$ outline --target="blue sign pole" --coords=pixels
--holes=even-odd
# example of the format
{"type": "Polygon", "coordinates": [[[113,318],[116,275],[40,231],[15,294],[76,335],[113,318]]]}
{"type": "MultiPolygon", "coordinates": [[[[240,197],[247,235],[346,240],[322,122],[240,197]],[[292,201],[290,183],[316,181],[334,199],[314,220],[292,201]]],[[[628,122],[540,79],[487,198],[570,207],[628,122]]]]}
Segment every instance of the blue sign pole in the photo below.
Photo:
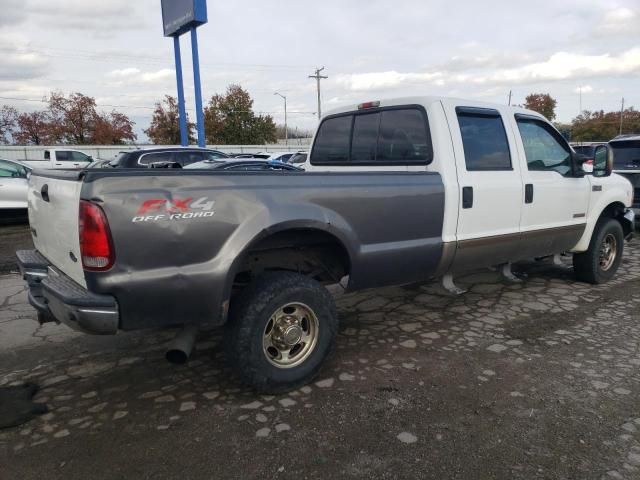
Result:
{"type": "Polygon", "coordinates": [[[179,36],[173,36],[174,44],[174,48],[176,72],[177,87],[180,129],[181,145],[186,146],[188,145],[187,122],[186,113],[183,82],[179,36]]]}
{"type": "Polygon", "coordinates": [[[191,27],[192,60],[194,76],[194,84],[198,137],[198,146],[204,149],[205,145],[204,117],[203,112],[201,87],[198,45],[196,27],[191,27]]]}

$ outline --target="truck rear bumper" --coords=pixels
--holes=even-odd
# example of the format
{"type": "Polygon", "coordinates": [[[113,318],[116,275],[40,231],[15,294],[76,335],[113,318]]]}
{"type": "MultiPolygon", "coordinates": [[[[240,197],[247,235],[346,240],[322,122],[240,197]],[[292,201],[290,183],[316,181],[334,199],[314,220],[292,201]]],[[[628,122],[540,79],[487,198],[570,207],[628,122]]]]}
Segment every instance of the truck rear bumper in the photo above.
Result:
{"type": "Polygon", "coordinates": [[[24,250],[16,252],[17,261],[23,278],[27,281],[29,288],[28,298],[30,303],[39,313],[39,318],[46,317],[52,317],[56,320],[63,323],[76,330],[93,334],[115,334],[119,328],[120,318],[117,301],[110,296],[91,293],[51,266],[44,256],[35,250],[24,250]]]}

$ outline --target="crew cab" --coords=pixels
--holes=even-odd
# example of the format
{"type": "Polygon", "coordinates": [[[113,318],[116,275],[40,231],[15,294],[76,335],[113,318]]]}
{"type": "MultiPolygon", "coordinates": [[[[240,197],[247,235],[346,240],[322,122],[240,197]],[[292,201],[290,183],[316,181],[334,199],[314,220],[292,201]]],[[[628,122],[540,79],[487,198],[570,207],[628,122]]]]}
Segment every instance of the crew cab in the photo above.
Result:
{"type": "Polygon", "coordinates": [[[625,239],[631,238],[634,225],[631,184],[611,171],[612,153],[607,145],[597,147],[593,164],[583,167],[582,160],[543,116],[524,109],[449,98],[415,97],[362,103],[330,112],[322,118],[303,171],[238,171],[185,169],[105,170],[35,172],[30,178],[29,211],[36,251],[17,251],[18,262],[30,289],[29,298],[43,321],[54,319],[89,333],[113,334],[121,330],[183,326],[167,357],[185,362],[199,329],[224,324],[228,360],[245,382],[262,392],[282,392],[313,379],[333,344],[339,319],[327,285],[340,283],[347,291],[440,279],[455,294],[454,275],[472,269],[499,266],[509,279],[511,262],[570,252],[577,279],[600,284],[612,278],[621,262],[625,239]]]}
{"type": "Polygon", "coordinates": [[[89,165],[94,160],[91,156],[81,151],[72,149],[62,148],[60,149],[48,149],[44,150],[42,159],[32,159],[23,161],[23,163],[34,169],[51,168],[83,168],[89,165]]]}

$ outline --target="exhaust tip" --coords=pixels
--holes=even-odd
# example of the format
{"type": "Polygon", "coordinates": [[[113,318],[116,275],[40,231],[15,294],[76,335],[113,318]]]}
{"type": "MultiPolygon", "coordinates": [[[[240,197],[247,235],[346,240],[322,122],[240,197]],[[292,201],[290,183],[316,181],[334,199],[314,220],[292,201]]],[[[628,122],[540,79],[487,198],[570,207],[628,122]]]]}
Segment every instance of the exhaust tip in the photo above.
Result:
{"type": "Polygon", "coordinates": [[[173,349],[166,352],[165,357],[167,361],[173,364],[184,364],[188,361],[189,355],[185,352],[181,350],[173,349]]]}

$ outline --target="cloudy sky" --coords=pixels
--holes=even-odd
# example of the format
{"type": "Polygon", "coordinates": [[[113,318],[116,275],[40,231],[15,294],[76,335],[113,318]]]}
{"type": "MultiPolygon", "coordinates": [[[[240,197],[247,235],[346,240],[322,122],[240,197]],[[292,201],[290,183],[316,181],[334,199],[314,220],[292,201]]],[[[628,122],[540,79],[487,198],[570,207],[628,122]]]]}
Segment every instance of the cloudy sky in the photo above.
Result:
{"type": "MultiPolygon", "coordinates": [[[[548,92],[558,100],[558,120],[567,121],[579,113],[581,89],[583,109],[619,109],[621,99],[640,110],[640,0],[539,0],[535,1],[415,0],[325,0],[318,2],[283,0],[208,0],[209,23],[198,29],[204,98],[224,91],[229,83],[240,83],[255,98],[255,111],[271,113],[280,124],[284,121],[282,98],[272,95],[276,91],[288,96],[289,125],[303,129],[315,128],[316,82],[308,77],[316,66],[326,66],[322,92],[323,110],[344,104],[395,96],[421,94],[455,96],[505,103],[511,89],[514,103],[522,103],[529,92],[548,92]]],[[[52,90],[77,91],[96,97],[101,109],[108,111],[115,106],[135,119],[137,132],[148,126],[154,102],[166,94],[176,95],[172,41],[162,36],[160,0],[0,0],[0,104],[11,104],[25,111],[44,107],[39,101],[52,90]]],[[[182,38],[187,107],[193,113],[193,89],[189,37],[182,38]]]]}

